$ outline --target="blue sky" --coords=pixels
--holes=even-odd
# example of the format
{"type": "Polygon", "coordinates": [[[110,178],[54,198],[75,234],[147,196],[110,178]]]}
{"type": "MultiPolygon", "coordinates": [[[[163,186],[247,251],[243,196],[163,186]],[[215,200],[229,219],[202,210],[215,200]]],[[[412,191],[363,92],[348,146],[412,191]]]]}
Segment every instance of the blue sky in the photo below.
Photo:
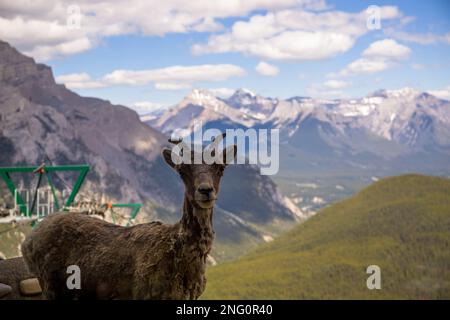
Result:
{"type": "Polygon", "coordinates": [[[396,89],[408,86],[432,92],[444,98],[450,99],[450,1],[371,1],[275,0],[199,0],[188,2],[176,0],[160,1],[102,1],[94,3],[85,0],[67,2],[48,0],[31,6],[24,1],[17,1],[14,6],[6,3],[0,4],[0,39],[8,41],[23,52],[52,67],[57,80],[82,95],[98,97],[129,106],[138,105],[140,113],[161,105],[166,106],[177,103],[193,88],[211,89],[226,95],[236,88],[245,87],[265,96],[285,98],[298,95],[329,98],[358,97],[379,89],[396,89]],[[369,5],[377,5],[382,27],[377,30],[368,30],[366,24],[370,14],[365,11],[369,5]],[[81,18],[79,28],[67,29],[68,15],[81,18]],[[75,11],[67,7],[76,4],[75,11]]]}

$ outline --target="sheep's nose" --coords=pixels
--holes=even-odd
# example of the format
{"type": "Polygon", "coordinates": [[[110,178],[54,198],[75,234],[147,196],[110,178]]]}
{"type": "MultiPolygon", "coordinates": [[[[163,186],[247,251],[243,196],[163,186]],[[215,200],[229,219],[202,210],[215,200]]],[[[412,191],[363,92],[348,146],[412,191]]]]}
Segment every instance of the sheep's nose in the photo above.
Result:
{"type": "Polygon", "coordinates": [[[211,195],[212,192],[213,194],[214,188],[209,185],[200,185],[198,188],[198,192],[204,195],[208,195],[207,196],[211,195]]]}

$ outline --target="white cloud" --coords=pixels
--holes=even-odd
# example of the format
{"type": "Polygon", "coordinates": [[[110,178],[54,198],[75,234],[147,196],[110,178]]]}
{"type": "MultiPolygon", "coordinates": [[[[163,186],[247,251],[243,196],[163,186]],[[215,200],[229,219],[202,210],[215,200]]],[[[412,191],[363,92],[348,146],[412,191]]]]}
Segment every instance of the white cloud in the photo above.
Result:
{"type": "Polygon", "coordinates": [[[240,52],[265,59],[276,60],[289,60],[293,61],[300,60],[316,60],[328,58],[347,51],[353,46],[354,40],[348,35],[331,32],[287,31],[268,38],[255,39],[252,41],[242,41],[242,39],[237,40],[229,35],[213,36],[209,41],[207,45],[194,45],[192,49],[194,54],[236,52],[240,52]]]}
{"type": "Polygon", "coordinates": [[[192,85],[189,83],[174,83],[162,82],[158,82],[156,83],[155,84],[155,88],[159,90],[178,90],[187,89],[191,88],[192,85]]]}
{"type": "Polygon", "coordinates": [[[256,72],[264,76],[275,76],[279,74],[279,68],[275,66],[262,61],[260,62],[259,62],[255,68],[256,72]]]}
{"type": "Polygon", "coordinates": [[[430,90],[427,92],[441,99],[450,100],[450,85],[442,89],[438,90],[430,90]]]}
{"type": "MultiPolygon", "coordinates": [[[[300,9],[287,9],[268,13],[263,15],[259,14],[253,16],[246,21],[238,21],[233,24],[230,31],[217,35],[211,35],[206,43],[193,45],[192,52],[196,55],[214,53],[237,52],[270,60],[292,60],[296,61],[325,59],[348,51],[354,44],[357,38],[369,32],[366,23],[367,15],[365,11],[357,13],[350,13],[337,11],[311,12],[300,9]]],[[[386,6],[381,8],[381,15],[385,20],[401,18],[403,16],[396,7],[386,6]]]]}
{"type": "Polygon", "coordinates": [[[396,62],[400,59],[408,58],[411,52],[409,47],[402,45],[391,39],[385,39],[374,42],[367,48],[363,51],[362,55],[363,57],[356,60],[347,65],[347,66],[338,73],[330,73],[329,77],[357,75],[365,75],[372,74],[384,71],[396,66],[396,62]]]}
{"type": "Polygon", "coordinates": [[[266,0],[200,0],[192,1],[170,0],[139,0],[117,1],[109,0],[99,1],[83,0],[71,1],[41,0],[32,1],[22,0],[0,1],[0,38],[11,43],[22,51],[33,55],[38,60],[47,60],[88,50],[106,36],[129,34],[141,34],[151,36],[155,35],[162,36],[168,33],[207,32],[214,32],[220,30],[223,26],[216,19],[231,17],[242,17],[256,10],[277,10],[295,7],[322,9],[326,7],[325,0],[280,0],[276,1],[266,0]],[[71,29],[67,27],[69,5],[75,5],[79,7],[81,13],[80,20],[82,26],[78,29],[71,29]]]}
{"type": "Polygon", "coordinates": [[[379,57],[397,59],[401,59],[406,58],[411,54],[411,49],[406,46],[399,44],[395,40],[391,39],[385,39],[374,42],[364,51],[362,55],[366,57],[373,57],[377,58],[379,57]]]}
{"type": "MultiPolygon", "coordinates": [[[[257,11],[268,11],[265,15],[257,14],[252,16],[246,21],[236,21],[230,31],[210,37],[207,44],[196,44],[191,50],[198,54],[220,52],[240,52],[266,59],[293,60],[311,60],[328,58],[349,50],[357,38],[369,32],[366,26],[367,12],[352,13],[328,10],[325,0],[200,0],[193,1],[167,0],[162,2],[158,0],[132,0],[121,2],[110,0],[99,1],[83,0],[72,1],[38,0],[32,2],[26,0],[0,1],[0,38],[7,41],[38,60],[43,61],[78,53],[94,48],[104,37],[128,34],[140,34],[148,36],[163,36],[168,33],[209,32],[217,32],[225,28],[218,20],[230,17],[244,17],[257,11]],[[69,5],[78,5],[81,11],[81,28],[72,30],[67,27],[69,5]]],[[[396,6],[382,6],[380,15],[384,20],[405,19],[396,6]]],[[[450,35],[446,35],[441,37],[450,43],[450,35]]]]}
{"type": "Polygon", "coordinates": [[[214,32],[222,30],[224,26],[216,21],[215,22],[215,18],[207,17],[197,24],[193,26],[192,30],[199,32],[214,32]]]}
{"type": "Polygon", "coordinates": [[[325,87],[328,89],[344,89],[349,87],[351,85],[348,82],[340,80],[329,80],[324,83],[324,87],[325,87]]]}
{"type": "Polygon", "coordinates": [[[218,82],[226,80],[232,77],[243,76],[246,74],[245,70],[238,66],[229,64],[219,64],[215,65],[178,66],[156,69],[142,70],[117,70],[108,74],[103,77],[103,82],[113,85],[128,85],[135,86],[146,85],[152,82],[158,84],[160,88],[169,89],[179,85],[190,85],[197,82],[208,81],[218,82]]]}
{"type": "Polygon", "coordinates": [[[64,25],[59,24],[57,21],[49,21],[37,20],[33,18],[28,19],[21,17],[16,17],[8,19],[0,15],[0,39],[8,41],[22,50],[25,54],[30,55],[38,60],[48,60],[52,58],[78,53],[92,48],[93,44],[92,40],[83,32],[79,30],[70,30],[64,25]]]}
{"type": "Polygon", "coordinates": [[[86,73],[63,75],[57,77],[57,81],[64,84],[68,87],[74,89],[101,88],[101,87],[121,85],[138,86],[142,86],[154,83],[156,89],[161,90],[177,90],[189,88],[195,83],[200,82],[217,82],[226,80],[232,77],[243,76],[246,74],[245,70],[238,66],[227,64],[218,64],[216,65],[178,66],[173,66],[159,69],[139,70],[116,70],[103,76],[101,80],[92,80],[90,76],[86,73]]]}
{"type": "Polygon", "coordinates": [[[345,97],[345,93],[342,90],[350,87],[351,84],[349,82],[341,80],[329,80],[321,84],[313,84],[307,87],[307,93],[313,97],[326,98],[341,98],[345,97]]]}
{"type": "Polygon", "coordinates": [[[425,34],[417,33],[411,33],[397,30],[389,28],[385,30],[385,33],[391,37],[406,42],[410,42],[419,44],[423,45],[427,45],[439,43],[443,43],[450,44],[450,33],[445,34],[441,35],[430,33],[423,33],[425,34]]]}
{"type": "Polygon", "coordinates": [[[381,72],[386,70],[392,67],[394,65],[390,61],[382,59],[375,59],[361,58],[356,60],[351,63],[339,73],[339,75],[346,76],[350,75],[371,74],[381,72]]]}
{"type": "Polygon", "coordinates": [[[57,45],[83,36],[83,33],[77,32],[69,33],[67,27],[54,21],[46,21],[33,19],[29,19],[21,17],[16,17],[9,19],[5,18],[0,15],[0,34],[1,38],[10,41],[19,46],[27,46],[31,47],[41,43],[57,45]]]}
{"type": "Polygon", "coordinates": [[[55,45],[40,45],[34,46],[32,50],[28,51],[24,51],[24,54],[31,56],[38,60],[45,61],[49,60],[53,58],[66,56],[82,52],[92,48],[92,43],[88,38],[85,37],[65,42],[55,45]]]}
{"type": "Polygon", "coordinates": [[[75,73],[73,74],[63,75],[56,77],[56,82],[59,83],[65,84],[66,87],[72,89],[93,89],[105,87],[105,84],[99,81],[96,81],[92,80],[90,76],[86,73],[75,73]]]}

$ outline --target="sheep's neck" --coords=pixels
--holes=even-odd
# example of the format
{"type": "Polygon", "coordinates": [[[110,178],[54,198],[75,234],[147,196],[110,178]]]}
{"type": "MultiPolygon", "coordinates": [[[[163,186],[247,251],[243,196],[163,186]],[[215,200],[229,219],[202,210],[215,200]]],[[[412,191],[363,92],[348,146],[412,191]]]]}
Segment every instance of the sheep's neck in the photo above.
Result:
{"type": "Polygon", "coordinates": [[[213,208],[207,209],[199,208],[193,205],[185,195],[183,210],[183,215],[181,222],[182,233],[185,239],[187,246],[191,252],[193,249],[206,258],[206,256],[209,252],[211,248],[214,237],[214,232],[212,222],[213,208]]]}

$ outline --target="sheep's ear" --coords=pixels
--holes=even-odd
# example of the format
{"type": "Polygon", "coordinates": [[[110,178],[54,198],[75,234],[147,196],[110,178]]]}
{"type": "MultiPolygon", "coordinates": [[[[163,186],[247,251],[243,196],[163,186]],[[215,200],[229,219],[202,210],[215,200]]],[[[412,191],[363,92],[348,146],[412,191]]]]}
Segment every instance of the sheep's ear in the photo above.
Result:
{"type": "Polygon", "coordinates": [[[180,158],[177,154],[173,153],[171,149],[165,148],[162,152],[163,157],[167,164],[174,169],[177,170],[179,169],[179,164],[175,164],[177,163],[181,163],[181,159],[180,158]],[[175,162],[173,161],[174,159],[175,161],[175,162]]]}
{"type": "Polygon", "coordinates": [[[232,146],[228,146],[222,153],[222,159],[223,163],[225,166],[234,162],[235,157],[236,159],[237,153],[237,145],[230,145],[232,146]]]}

